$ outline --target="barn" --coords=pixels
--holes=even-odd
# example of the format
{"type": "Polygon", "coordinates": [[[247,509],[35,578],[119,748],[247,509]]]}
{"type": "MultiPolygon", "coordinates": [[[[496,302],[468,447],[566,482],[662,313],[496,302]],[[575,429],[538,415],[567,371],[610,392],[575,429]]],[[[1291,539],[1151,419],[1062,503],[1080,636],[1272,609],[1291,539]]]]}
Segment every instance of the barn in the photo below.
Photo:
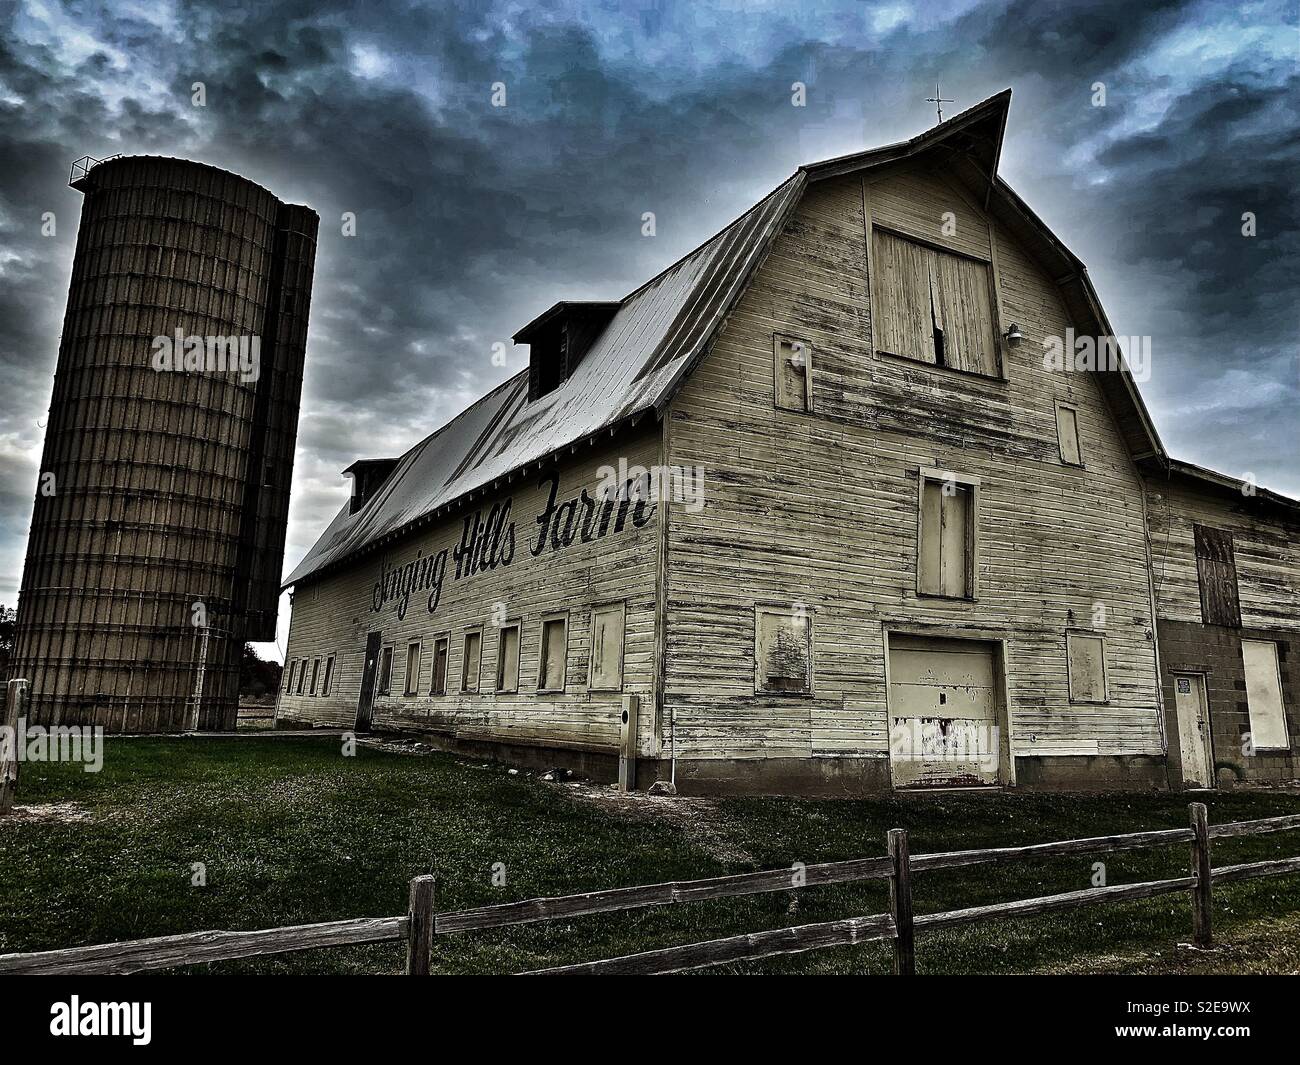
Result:
{"type": "MultiPolygon", "coordinates": [[[[1162,672],[1150,510],[1174,472],[1082,264],[997,174],[1010,100],[1008,90],[906,142],[805,166],[730,225],[620,301],[558,303],[518,331],[530,365],[398,458],[366,458],[349,468],[354,493],[287,580],[294,602],[277,723],[408,732],[450,749],[612,778],[621,763],[634,787],[669,779],[680,792],[854,794],[927,787],[1166,788],[1173,676],[1162,672]]],[[[1269,613],[1281,629],[1297,629],[1295,523],[1288,517],[1270,537],[1272,588],[1291,597],[1269,613]]],[[[1192,570],[1179,562],[1166,604],[1173,625],[1192,570]]]]}

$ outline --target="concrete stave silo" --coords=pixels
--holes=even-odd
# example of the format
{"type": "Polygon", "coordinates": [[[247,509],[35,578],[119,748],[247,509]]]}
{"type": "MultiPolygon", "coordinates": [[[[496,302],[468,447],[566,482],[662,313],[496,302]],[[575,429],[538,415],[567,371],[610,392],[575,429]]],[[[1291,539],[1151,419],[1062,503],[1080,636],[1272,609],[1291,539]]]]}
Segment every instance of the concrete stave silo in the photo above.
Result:
{"type": "Polygon", "coordinates": [[[112,731],[173,731],[188,727],[232,728],[236,717],[239,667],[245,640],[273,640],[304,359],[318,217],[308,208],[284,204],[252,181],[204,164],[156,157],[120,157],[89,166],[71,182],[85,194],[21,591],[11,676],[30,680],[32,723],[99,724],[112,731]],[[165,339],[191,361],[169,369],[165,339]],[[232,350],[246,356],[242,369],[218,368],[232,350]]]}

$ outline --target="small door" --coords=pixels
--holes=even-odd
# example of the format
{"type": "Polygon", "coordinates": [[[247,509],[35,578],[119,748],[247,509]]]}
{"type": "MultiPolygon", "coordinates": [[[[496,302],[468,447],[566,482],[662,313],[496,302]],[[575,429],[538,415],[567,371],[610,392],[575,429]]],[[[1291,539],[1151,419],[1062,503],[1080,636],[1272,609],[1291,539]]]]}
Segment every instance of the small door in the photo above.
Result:
{"type": "Polygon", "coordinates": [[[1211,787],[1213,783],[1212,750],[1204,678],[1202,674],[1176,673],[1173,674],[1182,765],[1182,780],[1185,787],[1211,787]]]}
{"type": "Polygon", "coordinates": [[[372,708],[378,664],[382,640],[382,633],[377,631],[368,634],[362,680],[355,727],[357,731],[369,731],[372,718],[372,708]]]}
{"type": "Polygon", "coordinates": [[[932,787],[997,785],[1001,779],[1001,703],[994,645],[978,641],[930,638],[891,634],[889,644],[890,683],[889,696],[891,726],[890,752],[893,783],[898,787],[932,787]]]}

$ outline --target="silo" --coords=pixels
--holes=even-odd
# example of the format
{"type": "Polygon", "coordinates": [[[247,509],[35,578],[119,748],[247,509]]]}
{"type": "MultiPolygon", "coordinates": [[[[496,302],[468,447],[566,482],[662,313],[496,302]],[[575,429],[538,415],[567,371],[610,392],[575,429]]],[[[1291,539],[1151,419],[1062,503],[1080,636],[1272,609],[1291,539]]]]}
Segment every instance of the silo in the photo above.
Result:
{"type": "Polygon", "coordinates": [[[250,180],[205,164],[159,157],[119,157],[75,166],[72,183],[84,198],[21,590],[11,676],[30,679],[32,723],[98,724],[113,732],[235,727],[239,666],[245,640],[273,640],[303,368],[318,219],[309,208],[285,204],[250,180]]]}

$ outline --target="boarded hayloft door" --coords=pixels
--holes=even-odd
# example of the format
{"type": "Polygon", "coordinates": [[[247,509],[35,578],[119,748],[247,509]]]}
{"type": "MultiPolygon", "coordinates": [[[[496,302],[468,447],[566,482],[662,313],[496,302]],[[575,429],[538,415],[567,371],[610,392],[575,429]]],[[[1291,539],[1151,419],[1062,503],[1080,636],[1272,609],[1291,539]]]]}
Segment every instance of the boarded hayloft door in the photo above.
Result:
{"type": "Polygon", "coordinates": [[[889,701],[891,725],[890,750],[892,776],[895,787],[995,786],[1001,781],[1001,703],[994,644],[984,642],[891,634],[889,642],[889,701]]]}
{"type": "Polygon", "coordinates": [[[377,671],[382,642],[382,632],[368,633],[362,680],[355,727],[359,731],[369,731],[372,719],[372,708],[375,689],[377,671]]]}
{"type": "Polygon", "coordinates": [[[1179,736],[1179,744],[1182,762],[1182,780],[1185,787],[1210,787],[1213,781],[1211,754],[1211,743],[1204,678],[1199,674],[1173,674],[1179,736]]]}

